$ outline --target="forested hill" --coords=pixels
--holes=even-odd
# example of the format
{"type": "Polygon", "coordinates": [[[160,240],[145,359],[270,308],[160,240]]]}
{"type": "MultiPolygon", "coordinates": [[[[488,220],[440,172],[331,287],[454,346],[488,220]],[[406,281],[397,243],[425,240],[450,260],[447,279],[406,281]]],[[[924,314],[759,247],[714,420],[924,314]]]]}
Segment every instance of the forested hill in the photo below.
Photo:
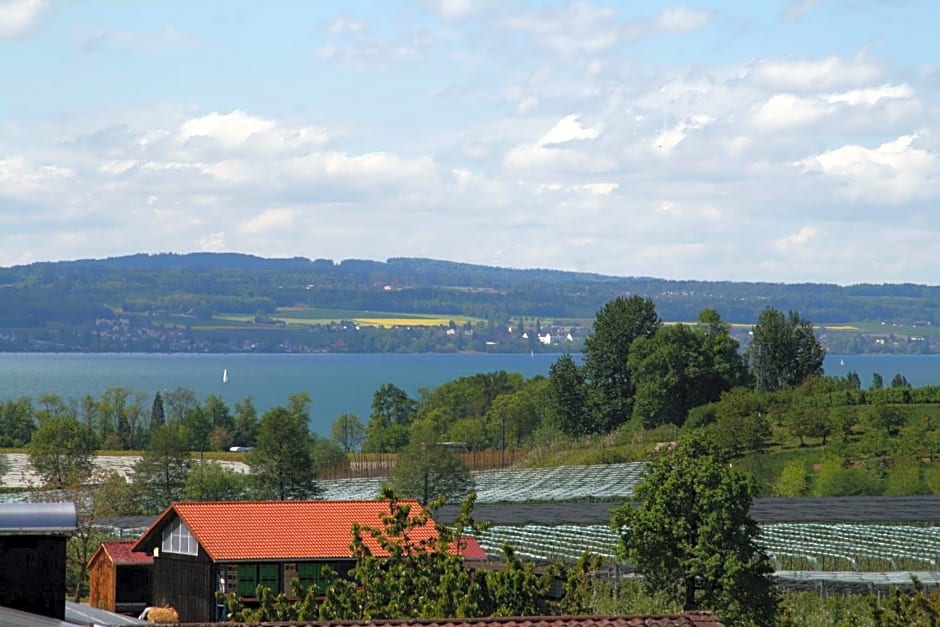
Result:
{"type": "Polygon", "coordinates": [[[652,297],[663,320],[692,321],[703,308],[714,307],[728,322],[752,324],[766,306],[797,311],[813,322],[835,324],[862,320],[935,324],[940,306],[940,287],[908,284],[840,286],[836,285],[685,281],[638,277],[619,277],[544,269],[511,269],[416,258],[394,258],[384,261],[289,258],[271,259],[233,253],[197,253],[189,254],[140,254],[106,259],[37,263],[0,269],[0,328],[35,327],[52,323],[81,324],[122,313],[164,312],[204,318],[223,313],[270,314],[283,307],[310,307],[475,317],[500,321],[520,317],[591,320],[601,305],[619,295],[634,294],[652,297]]]}

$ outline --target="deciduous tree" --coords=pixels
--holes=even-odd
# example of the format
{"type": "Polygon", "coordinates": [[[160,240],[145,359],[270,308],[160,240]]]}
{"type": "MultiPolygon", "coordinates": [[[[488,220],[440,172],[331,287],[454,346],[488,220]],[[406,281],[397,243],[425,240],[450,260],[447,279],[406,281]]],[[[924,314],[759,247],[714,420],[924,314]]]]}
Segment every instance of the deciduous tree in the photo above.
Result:
{"type": "Polygon", "coordinates": [[[680,324],[659,327],[652,337],[638,337],[631,346],[628,362],[635,391],[633,418],[647,428],[666,424],[683,425],[691,409],[718,400],[722,393],[746,382],[747,372],[745,364],[738,350],[738,342],[730,334],[730,328],[713,309],[707,309],[700,313],[698,325],[692,326],[680,324]]]}
{"type": "Polygon", "coordinates": [[[262,495],[280,500],[313,498],[320,492],[316,484],[316,474],[312,457],[307,414],[303,411],[298,411],[299,404],[295,402],[294,411],[280,405],[265,412],[261,419],[257,444],[248,455],[247,461],[258,490],[262,495]]]}
{"type": "Polygon", "coordinates": [[[160,512],[171,503],[181,499],[185,485],[192,463],[189,442],[179,422],[174,421],[152,431],[147,447],[134,467],[133,482],[135,490],[139,496],[142,507],[148,512],[160,512]]]}
{"type": "Polygon", "coordinates": [[[416,415],[417,409],[417,403],[401,388],[389,383],[379,387],[373,395],[372,408],[372,413],[366,428],[366,437],[363,445],[363,449],[370,452],[394,452],[399,450],[408,442],[409,430],[410,426],[416,415]]]}
{"type": "Polygon", "coordinates": [[[631,344],[639,337],[651,337],[661,325],[653,300],[634,295],[629,297],[619,297],[605,304],[596,316],[591,335],[586,338],[583,351],[584,359],[583,369],[589,392],[589,402],[595,415],[595,427],[605,433],[612,430],[630,418],[634,393],[628,362],[631,344]]]}
{"type": "Polygon", "coordinates": [[[260,423],[255,406],[251,397],[247,397],[242,401],[235,404],[234,431],[233,437],[235,446],[253,446],[256,442],[260,423]]]}
{"type": "Polygon", "coordinates": [[[551,365],[549,373],[549,390],[553,405],[555,425],[566,435],[578,437],[592,433],[596,430],[587,403],[587,390],[582,370],[571,355],[566,354],[559,358],[551,365]]]}
{"type": "Polygon", "coordinates": [[[188,388],[178,387],[173,390],[164,394],[163,398],[168,419],[180,421],[185,415],[187,411],[198,404],[198,398],[194,391],[188,388]]]}
{"type": "Polygon", "coordinates": [[[349,453],[358,449],[365,438],[365,427],[359,416],[353,413],[344,413],[338,417],[331,426],[330,438],[342,447],[344,453],[349,453]]]}
{"type": "Polygon", "coordinates": [[[391,483],[397,494],[410,498],[415,498],[425,505],[438,498],[444,498],[450,501],[456,501],[466,496],[472,488],[472,482],[467,464],[454,452],[435,442],[426,440],[413,442],[403,449],[391,474],[391,483]]]}
{"type": "Polygon", "coordinates": [[[23,396],[16,399],[3,401],[0,405],[0,446],[7,447],[25,447],[30,441],[33,433],[36,428],[36,424],[33,415],[31,398],[23,396]]]}
{"type": "Polygon", "coordinates": [[[620,555],[640,571],[649,590],[665,593],[682,603],[685,610],[714,609],[731,625],[774,625],[778,601],[772,576],[773,568],[767,554],[757,541],[758,527],[749,514],[753,490],[751,479],[731,467],[721,450],[702,437],[680,441],[675,451],[652,462],[634,493],[636,504],[626,503],[613,511],[612,528],[621,536],[620,555]]]}
{"type": "Polygon", "coordinates": [[[823,363],[825,352],[815,335],[812,323],[808,320],[801,318],[797,312],[791,311],[786,315],[774,308],[769,307],[764,309],[752,331],[753,337],[747,348],[747,357],[759,391],[772,391],[800,385],[809,375],[823,375],[823,363]]]}
{"type": "Polygon", "coordinates": [[[247,475],[231,468],[226,467],[215,461],[204,461],[194,465],[188,475],[183,490],[183,499],[191,501],[232,501],[250,498],[250,481],[247,475]]]}
{"type": "Polygon", "coordinates": [[[92,434],[74,418],[58,417],[49,417],[42,424],[33,434],[28,449],[29,463],[33,470],[43,481],[44,486],[58,488],[85,483],[94,469],[95,440],[92,434]]]}

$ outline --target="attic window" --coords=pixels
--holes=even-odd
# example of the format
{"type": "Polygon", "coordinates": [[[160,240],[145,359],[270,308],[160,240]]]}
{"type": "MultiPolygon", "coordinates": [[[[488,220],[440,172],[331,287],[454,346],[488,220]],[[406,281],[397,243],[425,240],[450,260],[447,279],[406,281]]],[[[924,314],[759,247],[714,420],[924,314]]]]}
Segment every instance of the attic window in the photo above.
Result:
{"type": "Polygon", "coordinates": [[[188,528],[180,519],[176,519],[170,526],[163,531],[161,551],[167,553],[172,553],[190,555],[194,556],[198,555],[198,544],[188,528]]]}

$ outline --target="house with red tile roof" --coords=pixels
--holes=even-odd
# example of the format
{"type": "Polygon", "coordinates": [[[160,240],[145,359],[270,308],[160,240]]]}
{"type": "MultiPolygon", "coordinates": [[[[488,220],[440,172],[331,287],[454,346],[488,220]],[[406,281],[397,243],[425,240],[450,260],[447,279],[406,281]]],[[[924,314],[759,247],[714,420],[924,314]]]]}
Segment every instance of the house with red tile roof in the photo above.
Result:
{"type": "MultiPolygon", "coordinates": [[[[323,591],[329,583],[324,567],[346,577],[356,562],[351,548],[353,524],[382,528],[382,519],[390,514],[389,501],[257,501],[176,503],[167,508],[133,546],[131,550],[153,556],[153,589],[151,605],[173,605],[183,622],[213,621],[224,617],[224,609],[217,601],[215,592],[234,592],[251,604],[258,585],[264,585],[276,593],[291,593],[291,582],[296,578],[305,588],[312,585],[323,591]]],[[[437,532],[434,520],[409,530],[409,537],[416,541],[436,538],[437,532]]],[[[388,554],[370,534],[364,534],[364,541],[374,556],[381,557],[388,554]]],[[[474,541],[462,549],[466,557],[482,557],[483,553],[474,541]]],[[[417,501],[407,501],[414,515],[421,511],[417,501]]]]}
{"type": "Polygon", "coordinates": [[[92,556],[88,563],[90,584],[89,599],[89,606],[113,612],[129,612],[138,613],[151,603],[153,558],[150,554],[131,551],[136,541],[109,541],[102,543],[92,556]]]}

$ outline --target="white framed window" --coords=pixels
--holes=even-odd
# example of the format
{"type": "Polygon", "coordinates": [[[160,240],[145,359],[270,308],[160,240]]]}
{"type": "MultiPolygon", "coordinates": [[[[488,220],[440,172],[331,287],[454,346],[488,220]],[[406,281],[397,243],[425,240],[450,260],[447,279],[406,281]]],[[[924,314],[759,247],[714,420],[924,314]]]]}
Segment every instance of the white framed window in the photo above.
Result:
{"type": "Polygon", "coordinates": [[[177,519],[163,531],[161,552],[190,555],[194,556],[198,555],[198,543],[192,535],[190,531],[180,519],[177,519]]]}

